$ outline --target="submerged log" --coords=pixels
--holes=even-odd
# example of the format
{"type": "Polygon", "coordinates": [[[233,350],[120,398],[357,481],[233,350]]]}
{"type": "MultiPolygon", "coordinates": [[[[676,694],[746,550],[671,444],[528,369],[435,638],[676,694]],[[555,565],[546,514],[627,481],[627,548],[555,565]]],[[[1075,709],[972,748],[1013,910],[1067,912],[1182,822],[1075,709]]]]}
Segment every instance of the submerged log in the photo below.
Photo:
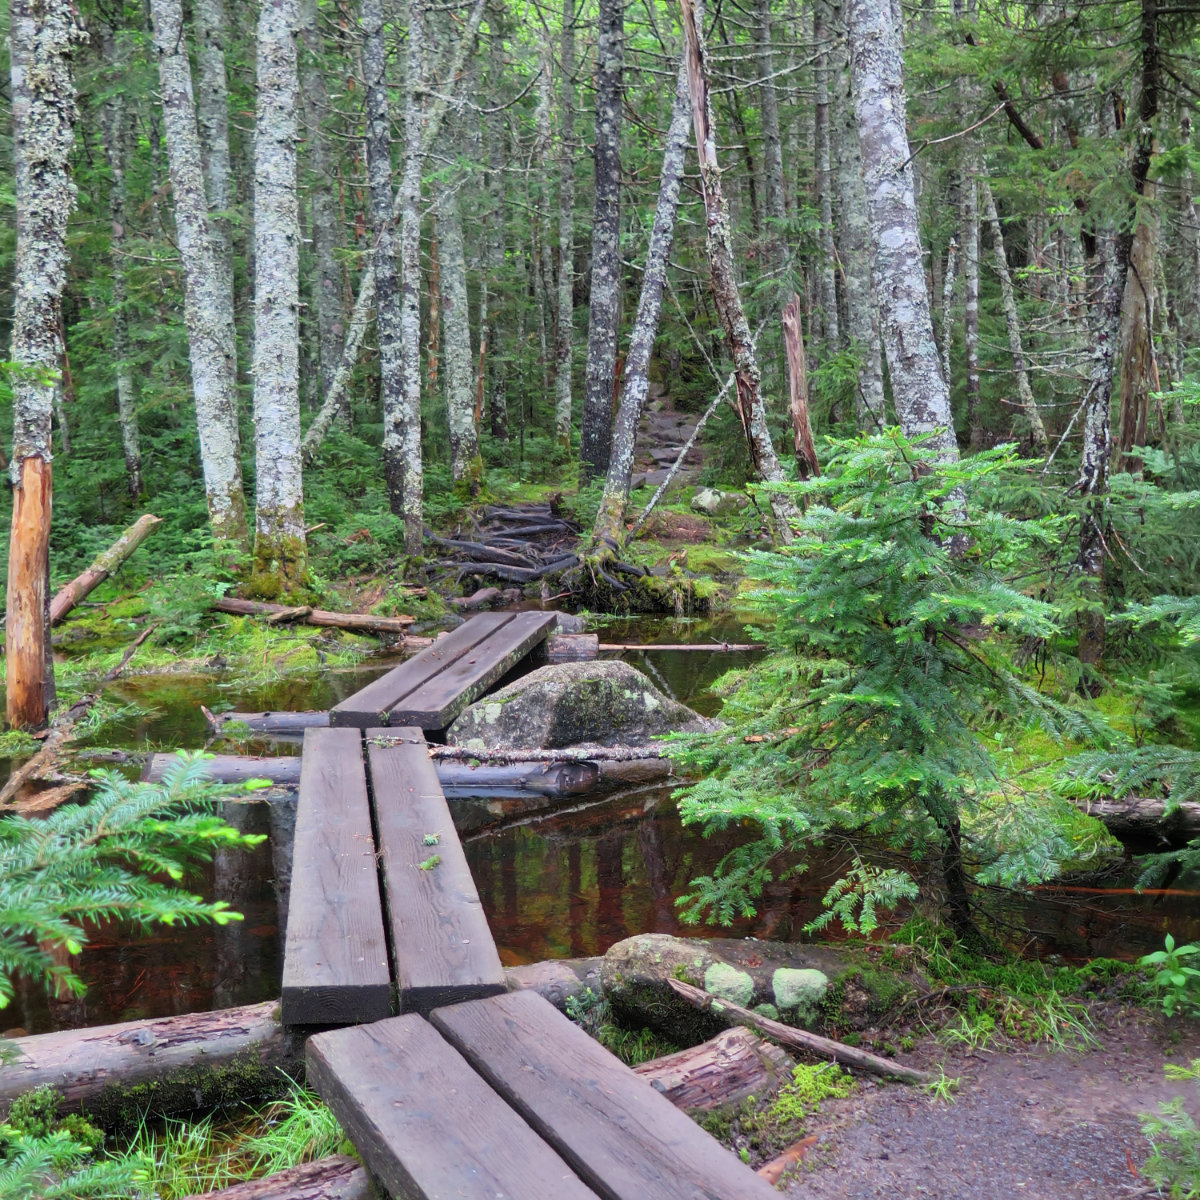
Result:
{"type": "Polygon", "coordinates": [[[377,1200],[379,1193],[374,1189],[367,1171],[357,1160],[346,1156],[338,1155],[321,1159],[249,1182],[241,1183],[219,1191],[188,1196],[184,1200],[377,1200]]]}
{"type": "Polygon", "coordinates": [[[168,1114],[275,1095],[287,1079],[281,1072],[300,1072],[303,1050],[280,1024],[278,1001],[235,1008],[27,1036],[10,1041],[15,1056],[0,1067],[0,1113],[6,1113],[18,1095],[46,1085],[62,1093],[64,1110],[87,1110],[109,1129],[138,1122],[143,1111],[168,1114]]]}
{"type": "Polygon", "coordinates": [[[53,597],[50,607],[50,620],[52,625],[58,623],[75,606],[122,565],[161,522],[161,518],[150,514],[145,514],[129,528],[81,574],[64,587],[53,597]]]}
{"type": "Polygon", "coordinates": [[[269,619],[296,614],[296,619],[315,626],[338,628],[358,632],[366,632],[404,636],[407,627],[415,622],[415,618],[405,615],[393,617],[383,617],[370,614],[331,612],[326,610],[296,608],[284,605],[225,597],[213,601],[212,607],[218,611],[234,615],[265,617],[269,619]]]}
{"type": "Polygon", "coordinates": [[[694,1047],[641,1064],[633,1069],[678,1107],[687,1111],[705,1111],[731,1104],[737,1104],[752,1095],[760,1098],[774,1094],[789,1077],[793,1062],[785,1051],[758,1037],[748,1029],[741,1026],[728,1030],[694,1047]]]}

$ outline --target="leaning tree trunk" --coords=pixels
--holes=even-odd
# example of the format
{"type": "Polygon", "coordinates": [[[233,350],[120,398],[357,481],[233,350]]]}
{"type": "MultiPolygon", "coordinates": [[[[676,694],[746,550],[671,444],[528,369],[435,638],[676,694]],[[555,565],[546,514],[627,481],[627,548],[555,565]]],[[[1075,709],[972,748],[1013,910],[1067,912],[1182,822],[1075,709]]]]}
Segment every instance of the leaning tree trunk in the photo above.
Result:
{"type": "MultiPolygon", "coordinates": [[[[713,300],[734,361],[736,395],[735,408],[739,417],[757,478],[763,482],[783,482],[785,477],[772,442],[761,392],[761,375],[733,268],[729,210],[723,191],[720,168],[717,161],[715,131],[709,89],[709,75],[701,12],[695,0],[681,0],[692,114],[707,221],[706,251],[709,261],[713,300]]],[[[791,501],[781,492],[770,493],[770,504],[777,536],[782,543],[792,540],[791,523],[797,513],[791,501]]]]}
{"type": "Polygon", "coordinates": [[[834,96],[835,144],[832,149],[833,183],[838,198],[837,255],[844,275],[847,343],[857,362],[856,415],[859,430],[876,431],[885,425],[885,406],[879,326],[879,308],[872,278],[873,255],[862,172],[862,162],[851,96],[849,64],[844,41],[845,18],[841,3],[831,5],[831,22],[838,39],[838,64],[834,96]]]}
{"type": "Polygon", "coordinates": [[[627,355],[620,409],[617,417],[604,492],[593,528],[593,542],[620,542],[631,481],[637,431],[649,387],[649,368],[657,333],[689,134],[689,101],[686,62],[680,62],[672,117],[666,140],[657,206],[648,250],[639,305],[627,355]]]}
{"type": "Polygon", "coordinates": [[[872,237],[876,252],[876,278],[883,320],[883,337],[897,417],[907,437],[929,436],[931,446],[944,461],[955,461],[958,455],[946,383],[938,359],[925,281],[910,149],[905,126],[906,101],[903,83],[899,33],[890,7],[867,0],[849,0],[849,26],[855,107],[872,237]]]}
{"type": "Polygon", "coordinates": [[[222,275],[209,218],[201,165],[201,152],[183,24],[181,0],[150,0],[178,245],[184,269],[185,316],[202,463],[211,529],[219,551],[243,553],[249,548],[240,463],[236,381],[236,349],[233,311],[221,283],[222,275]]]}
{"type": "Polygon", "coordinates": [[[443,280],[442,311],[446,367],[446,391],[453,479],[472,497],[478,496],[483,476],[483,467],[475,418],[472,382],[472,361],[463,230],[456,184],[445,184],[438,204],[443,280]]]}
{"type": "Polygon", "coordinates": [[[620,144],[622,110],[623,0],[599,0],[594,155],[595,180],[589,325],[581,448],[582,477],[585,482],[607,472],[610,458],[620,302],[621,267],[619,249],[620,144]]]}
{"type": "Polygon", "coordinates": [[[561,122],[559,173],[558,285],[558,317],[555,346],[555,436],[560,445],[569,450],[571,440],[574,286],[573,251],[574,233],[575,171],[575,84],[574,80],[575,38],[574,34],[575,0],[564,0],[560,48],[561,86],[560,98],[561,122]]]}
{"type": "Polygon", "coordinates": [[[66,231],[75,192],[69,173],[76,109],[72,59],[73,45],[83,37],[70,0],[13,0],[10,9],[10,56],[17,241],[16,245],[12,347],[13,434],[12,481],[14,490],[7,587],[6,715],[11,728],[35,728],[45,724],[55,695],[49,633],[49,544],[52,488],[51,453],[51,413],[61,358],[59,306],[68,266],[66,231]]]}
{"type": "Polygon", "coordinates": [[[299,229],[297,199],[297,113],[298,101],[297,40],[300,0],[261,0],[257,36],[257,102],[255,148],[255,303],[254,390],[256,497],[253,589],[270,597],[290,592],[307,581],[307,559],[302,486],[299,391],[299,229]]]}
{"type": "Polygon", "coordinates": [[[1005,316],[1020,405],[1028,420],[1035,449],[1044,451],[1048,443],[1046,430],[1031,388],[1021,336],[1019,320],[1003,237],[1003,233],[993,195],[986,177],[981,176],[979,184],[984,216],[987,220],[993,245],[995,267],[1000,286],[1002,305],[1005,316]]]}
{"type": "Polygon", "coordinates": [[[131,499],[136,502],[142,493],[141,454],[133,373],[129,359],[130,349],[128,325],[125,249],[125,205],[126,197],[125,164],[133,131],[120,82],[127,65],[123,41],[119,45],[111,27],[106,24],[102,27],[101,49],[107,61],[113,65],[119,83],[103,107],[104,147],[110,171],[109,212],[111,222],[113,355],[119,419],[126,470],[126,485],[131,499]]]}
{"type": "Polygon", "coordinates": [[[371,258],[376,299],[376,335],[378,343],[385,475],[393,513],[403,513],[403,475],[404,375],[401,327],[402,320],[393,207],[390,109],[389,105],[383,0],[363,0],[361,14],[363,37],[362,59],[366,90],[366,157],[372,249],[371,258]]]}
{"type": "Polygon", "coordinates": [[[402,364],[401,402],[398,410],[389,417],[385,414],[385,463],[392,511],[403,519],[405,532],[405,552],[414,558],[421,554],[423,534],[423,469],[421,435],[420,302],[420,265],[422,133],[424,115],[425,29],[424,0],[408,0],[404,167],[400,187],[401,225],[401,270],[400,353],[402,364]]]}

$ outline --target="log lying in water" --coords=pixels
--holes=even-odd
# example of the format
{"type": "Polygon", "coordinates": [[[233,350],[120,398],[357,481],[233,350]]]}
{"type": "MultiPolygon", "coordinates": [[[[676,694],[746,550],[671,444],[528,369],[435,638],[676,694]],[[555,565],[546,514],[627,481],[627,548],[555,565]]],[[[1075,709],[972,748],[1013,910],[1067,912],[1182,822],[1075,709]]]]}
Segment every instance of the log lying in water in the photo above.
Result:
{"type": "Polygon", "coordinates": [[[374,1188],[366,1169],[355,1159],[338,1155],[325,1158],[249,1182],[238,1184],[220,1191],[190,1196],[184,1200],[376,1200],[380,1194],[374,1188]]]}
{"type": "Polygon", "coordinates": [[[10,1041],[16,1056],[0,1068],[0,1112],[6,1114],[14,1098],[30,1090],[49,1085],[62,1093],[66,1110],[85,1109],[96,1114],[101,1123],[110,1127],[138,1121],[140,1109],[163,1113],[187,1111],[233,1101],[245,1102],[278,1092],[285,1079],[281,1072],[301,1072],[304,1050],[279,1023],[279,1002],[272,1001],[237,1008],[20,1037],[10,1041]],[[135,1098],[128,1091],[140,1084],[135,1098]]]}
{"type": "Polygon", "coordinates": [[[291,606],[223,597],[214,601],[212,607],[218,611],[234,615],[258,616],[268,618],[294,618],[310,625],[339,628],[357,632],[367,632],[404,636],[407,627],[416,621],[412,616],[383,617],[370,614],[343,613],[304,607],[296,608],[291,606]]]}
{"type": "Polygon", "coordinates": [[[753,1095],[761,1098],[773,1094],[790,1076],[793,1061],[783,1050],[756,1036],[747,1028],[736,1026],[697,1046],[639,1065],[633,1069],[684,1111],[710,1110],[728,1104],[736,1104],[753,1095]]]}
{"type": "MultiPolygon", "coordinates": [[[[662,781],[671,777],[671,761],[659,756],[656,747],[645,747],[641,756],[610,758],[597,751],[598,757],[573,756],[573,752],[537,751],[507,755],[502,761],[479,763],[435,756],[434,766],[447,798],[536,795],[554,797],[579,796],[662,781]]],[[[207,775],[219,783],[241,783],[251,779],[265,779],[279,786],[296,787],[300,783],[300,756],[262,756],[216,755],[206,761],[207,775]]],[[[151,781],[160,781],[168,765],[175,760],[174,754],[156,753],[150,758],[142,778],[151,781]]],[[[462,759],[472,758],[464,751],[462,759]]]]}

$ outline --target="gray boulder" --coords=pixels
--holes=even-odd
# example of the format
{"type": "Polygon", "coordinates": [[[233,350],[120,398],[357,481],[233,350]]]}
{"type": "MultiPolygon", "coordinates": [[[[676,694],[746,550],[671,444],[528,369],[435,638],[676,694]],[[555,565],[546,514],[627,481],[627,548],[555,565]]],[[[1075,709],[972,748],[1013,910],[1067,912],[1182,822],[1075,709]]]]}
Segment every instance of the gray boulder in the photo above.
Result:
{"type": "Polygon", "coordinates": [[[729,493],[710,488],[702,488],[695,493],[689,505],[692,509],[710,516],[714,516],[737,510],[745,506],[749,502],[745,496],[737,493],[729,493]]]}
{"type": "Polygon", "coordinates": [[[586,744],[605,746],[642,744],[669,732],[702,730],[710,726],[704,718],[660,692],[643,674],[626,663],[614,660],[555,663],[538,669],[468,707],[446,732],[448,744],[483,750],[550,749],[586,744]]]}

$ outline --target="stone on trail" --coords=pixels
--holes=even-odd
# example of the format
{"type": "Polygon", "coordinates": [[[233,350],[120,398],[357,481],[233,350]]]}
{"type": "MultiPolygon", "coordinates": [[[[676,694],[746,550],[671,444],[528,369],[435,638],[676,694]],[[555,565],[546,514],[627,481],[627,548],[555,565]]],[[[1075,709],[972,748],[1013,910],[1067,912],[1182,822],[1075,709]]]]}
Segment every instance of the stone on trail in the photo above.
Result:
{"type": "Polygon", "coordinates": [[[648,678],[627,663],[611,659],[553,664],[538,669],[469,706],[447,731],[448,744],[479,750],[553,749],[580,745],[615,746],[639,746],[669,732],[702,730],[711,727],[704,718],[660,692],[648,678]]]}
{"type": "Polygon", "coordinates": [[[690,503],[692,509],[710,516],[714,516],[739,509],[749,503],[745,496],[735,493],[728,493],[710,488],[703,488],[695,493],[690,503]]]}

